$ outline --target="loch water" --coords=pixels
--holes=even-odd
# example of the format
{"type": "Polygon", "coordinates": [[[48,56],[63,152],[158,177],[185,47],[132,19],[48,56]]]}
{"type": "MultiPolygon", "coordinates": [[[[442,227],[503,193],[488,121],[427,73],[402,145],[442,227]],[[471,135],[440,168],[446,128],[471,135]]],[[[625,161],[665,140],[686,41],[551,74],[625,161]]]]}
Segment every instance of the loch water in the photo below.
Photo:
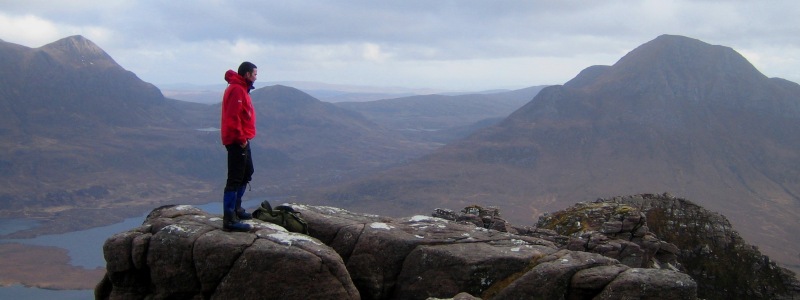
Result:
{"type": "MultiPolygon", "coordinates": [[[[147,214],[140,216],[126,219],[119,223],[78,231],[59,234],[45,235],[27,239],[0,239],[0,243],[15,243],[31,245],[57,247],[68,251],[71,265],[88,269],[106,266],[102,251],[102,247],[106,239],[115,234],[141,226],[147,214]]],[[[67,300],[78,299],[94,299],[94,290],[52,290],[26,287],[18,285],[0,288],[0,299],[63,299],[67,300]]],[[[5,235],[39,226],[39,222],[31,219],[0,219],[0,235],[5,235]]],[[[195,206],[211,214],[221,214],[223,204],[219,201],[195,206]]],[[[257,199],[243,202],[242,206],[251,211],[253,207],[257,207],[264,199],[257,199]]]]}

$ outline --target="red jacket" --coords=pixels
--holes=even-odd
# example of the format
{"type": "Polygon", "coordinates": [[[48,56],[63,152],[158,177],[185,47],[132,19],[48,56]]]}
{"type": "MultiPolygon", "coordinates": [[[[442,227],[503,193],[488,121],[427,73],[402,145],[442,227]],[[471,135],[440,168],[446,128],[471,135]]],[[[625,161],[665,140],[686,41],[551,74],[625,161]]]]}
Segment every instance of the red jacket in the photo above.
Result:
{"type": "Polygon", "coordinates": [[[248,82],[236,72],[232,70],[228,70],[225,74],[225,79],[229,84],[223,95],[221,121],[221,137],[223,145],[242,144],[256,136],[256,116],[249,93],[251,83],[248,82]]]}

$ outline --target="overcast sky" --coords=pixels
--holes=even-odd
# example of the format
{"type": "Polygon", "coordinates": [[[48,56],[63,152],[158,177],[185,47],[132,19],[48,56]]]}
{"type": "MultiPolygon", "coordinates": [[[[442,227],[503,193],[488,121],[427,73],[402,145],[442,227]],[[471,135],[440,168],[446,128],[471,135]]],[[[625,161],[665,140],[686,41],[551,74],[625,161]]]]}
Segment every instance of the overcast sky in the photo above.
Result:
{"type": "Polygon", "coordinates": [[[350,1],[293,0],[289,1],[106,1],[0,0],[0,40],[36,48],[70,35],[82,35],[100,46],[121,65],[146,81],[157,85],[177,83],[220,84],[226,69],[235,69],[245,59],[259,66],[259,83],[279,81],[306,81],[365,86],[390,86],[471,91],[564,83],[590,65],[611,65],[632,49],[663,34],[684,35],[712,44],[729,46],[741,53],[765,75],[800,82],[800,0],[773,1],[500,1],[350,1]]]}

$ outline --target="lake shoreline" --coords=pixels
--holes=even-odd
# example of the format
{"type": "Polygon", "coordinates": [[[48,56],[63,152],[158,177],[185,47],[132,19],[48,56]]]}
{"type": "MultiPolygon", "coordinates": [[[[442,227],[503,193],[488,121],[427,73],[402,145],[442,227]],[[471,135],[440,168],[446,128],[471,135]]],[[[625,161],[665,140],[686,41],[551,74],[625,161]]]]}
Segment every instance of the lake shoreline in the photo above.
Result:
{"type": "MultiPolygon", "coordinates": [[[[3,219],[0,223],[0,255],[5,258],[0,262],[0,297],[6,293],[36,294],[51,291],[92,291],[106,273],[102,247],[105,241],[113,235],[140,226],[154,207],[133,217],[127,218],[108,224],[86,229],[82,226],[75,226],[75,221],[60,228],[81,228],[81,230],[75,230],[53,234],[41,234],[31,238],[18,238],[17,233],[24,232],[23,237],[33,232],[51,232],[53,228],[42,229],[42,227],[58,227],[57,222],[49,222],[36,218],[3,219]]],[[[207,202],[194,206],[212,214],[221,214],[221,202],[207,202]]],[[[265,197],[252,200],[244,201],[242,205],[250,211],[261,203],[265,197]]],[[[280,197],[266,198],[276,202],[280,197]]]]}
{"type": "Polygon", "coordinates": [[[66,249],[48,246],[28,245],[15,243],[0,244],[0,254],[3,258],[0,263],[0,286],[7,287],[15,285],[21,285],[27,287],[54,290],[93,290],[105,275],[106,271],[104,267],[89,269],[70,264],[70,258],[66,249]]]}

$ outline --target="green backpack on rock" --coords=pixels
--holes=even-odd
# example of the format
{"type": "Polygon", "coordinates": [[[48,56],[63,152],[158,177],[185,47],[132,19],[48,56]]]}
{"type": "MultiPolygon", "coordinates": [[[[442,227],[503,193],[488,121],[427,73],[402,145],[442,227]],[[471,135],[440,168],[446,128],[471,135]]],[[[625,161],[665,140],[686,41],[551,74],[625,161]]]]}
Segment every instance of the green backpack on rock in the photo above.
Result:
{"type": "Polygon", "coordinates": [[[273,223],[283,227],[290,232],[294,232],[308,234],[308,223],[300,217],[300,212],[295,211],[291,206],[283,205],[278,206],[273,210],[269,202],[266,200],[261,203],[260,207],[253,211],[252,216],[257,219],[267,222],[273,223]]]}

